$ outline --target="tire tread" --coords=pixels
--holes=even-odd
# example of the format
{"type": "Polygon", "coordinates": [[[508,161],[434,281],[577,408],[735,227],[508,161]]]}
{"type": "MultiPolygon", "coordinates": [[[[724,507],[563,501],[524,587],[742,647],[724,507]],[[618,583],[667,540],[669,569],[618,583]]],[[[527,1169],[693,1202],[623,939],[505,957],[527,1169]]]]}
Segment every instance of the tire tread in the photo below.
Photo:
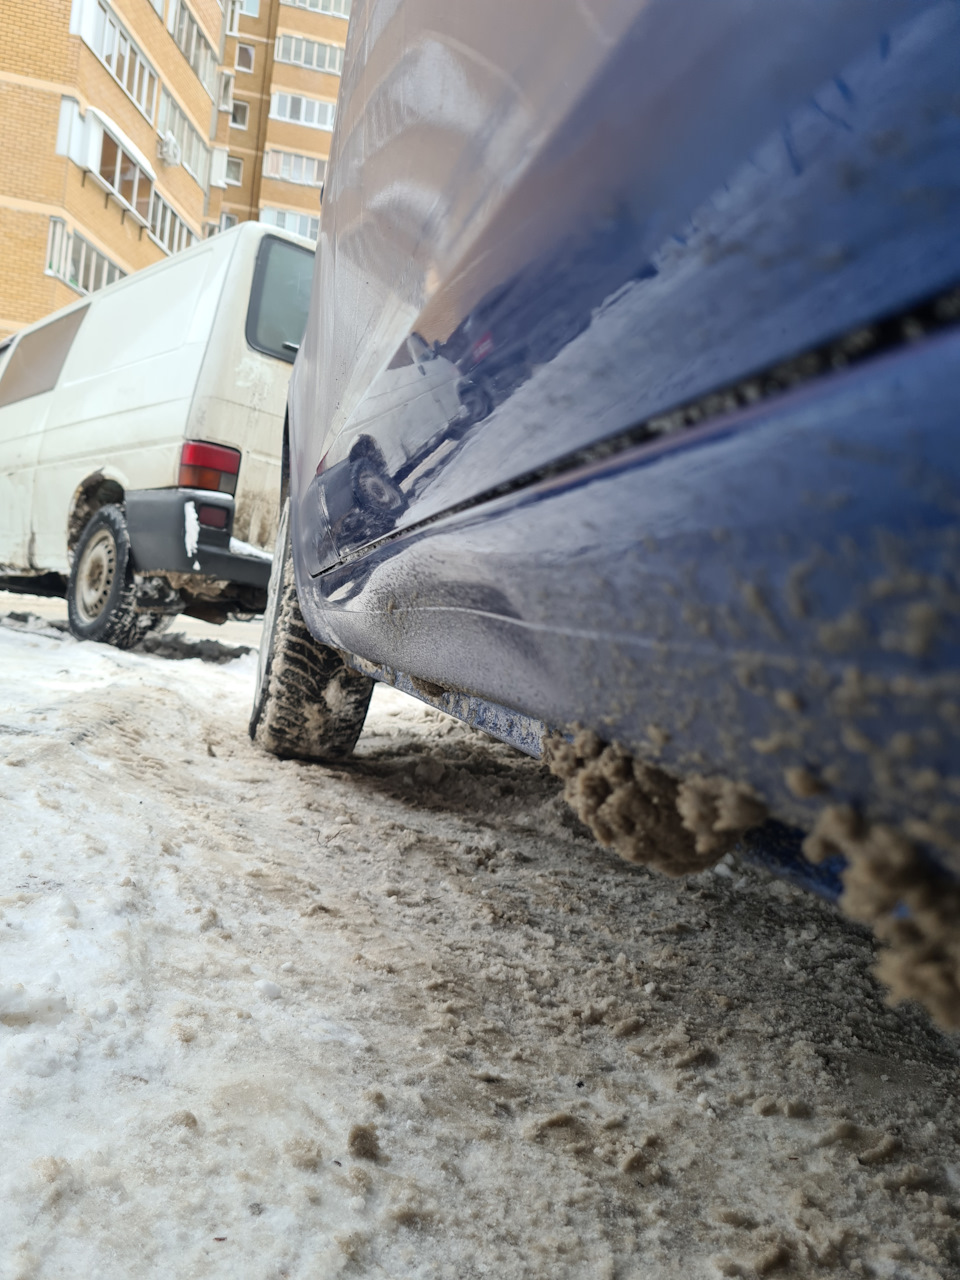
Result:
{"type": "Polygon", "coordinates": [[[348,667],[344,653],[316,640],[305,623],[298,600],[289,533],[289,503],[281,519],[261,643],[266,649],[261,657],[258,684],[249,729],[251,738],[266,751],[279,757],[321,761],[341,759],[351,754],[362,729],[374,682],[348,667]]]}

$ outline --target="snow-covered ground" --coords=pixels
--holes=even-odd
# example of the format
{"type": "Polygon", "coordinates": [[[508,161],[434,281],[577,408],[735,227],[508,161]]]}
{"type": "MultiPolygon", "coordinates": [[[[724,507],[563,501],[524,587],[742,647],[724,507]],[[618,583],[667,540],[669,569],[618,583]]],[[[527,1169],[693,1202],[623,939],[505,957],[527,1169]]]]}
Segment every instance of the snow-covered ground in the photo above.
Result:
{"type": "Polygon", "coordinates": [[[80,644],[46,625],[7,620],[0,634],[0,1269],[2,1279],[250,1277],[631,1278],[780,1275],[932,1280],[960,1276],[960,1118],[957,1047],[913,1008],[887,1009],[869,975],[869,938],[799,892],[731,864],[681,884],[623,864],[597,847],[569,815],[540,765],[388,690],[378,690],[355,761],[332,769],[263,757],[245,736],[255,654],[219,665],[80,644]]]}

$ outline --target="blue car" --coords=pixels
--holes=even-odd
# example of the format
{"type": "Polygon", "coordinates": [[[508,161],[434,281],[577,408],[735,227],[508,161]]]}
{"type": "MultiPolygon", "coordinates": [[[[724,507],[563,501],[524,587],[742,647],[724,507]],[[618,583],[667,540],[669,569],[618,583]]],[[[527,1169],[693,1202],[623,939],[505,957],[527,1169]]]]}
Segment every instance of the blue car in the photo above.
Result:
{"type": "Polygon", "coordinates": [[[272,753],[311,759],[344,757],[359,737],[373,682],[382,679],[547,761],[583,821],[623,856],[676,875],[701,869],[732,849],[841,902],[888,944],[880,968],[896,995],[921,997],[945,1025],[960,1025],[960,9],[954,0],[541,0],[473,5],[452,0],[360,0],[351,22],[307,328],[291,381],[284,448],[284,506],[250,733],[272,753]]]}

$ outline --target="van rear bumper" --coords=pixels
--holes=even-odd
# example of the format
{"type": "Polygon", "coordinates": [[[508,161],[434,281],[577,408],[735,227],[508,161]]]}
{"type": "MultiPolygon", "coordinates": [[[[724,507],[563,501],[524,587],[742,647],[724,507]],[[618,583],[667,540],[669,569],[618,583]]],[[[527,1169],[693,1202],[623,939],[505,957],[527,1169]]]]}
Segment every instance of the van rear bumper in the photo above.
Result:
{"type": "Polygon", "coordinates": [[[178,488],[128,491],[125,498],[126,517],[135,566],[139,572],[163,572],[192,573],[230,582],[264,588],[268,585],[272,559],[269,555],[231,549],[234,512],[233,496],[210,491],[178,488]],[[204,508],[222,509],[225,513],[223,528],[215,528],[203,522],[204,508]]]}

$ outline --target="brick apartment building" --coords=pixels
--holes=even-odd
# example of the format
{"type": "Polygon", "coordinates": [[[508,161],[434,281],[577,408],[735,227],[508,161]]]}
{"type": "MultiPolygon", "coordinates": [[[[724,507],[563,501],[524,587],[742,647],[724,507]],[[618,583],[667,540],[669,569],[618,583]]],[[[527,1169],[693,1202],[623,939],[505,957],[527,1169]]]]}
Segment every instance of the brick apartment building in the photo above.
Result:
{"type": "Polygon", "coordinates": [[[239,221],[257,218],[315,238],[351,0],[35,0],[0,0],[0,120],[5,138],[0,154],[0,338],[79,297],[239,221]]]}
{"type": "Polygon", "coordinates": [[[230,100],[229,152],[221,223],[257,218],[316,239],[320,198],[329,150],[351,0],[261,0],[258,14],[248,0],[236,34],[229,34],[226,41],[223,90],[230,100]]]}

